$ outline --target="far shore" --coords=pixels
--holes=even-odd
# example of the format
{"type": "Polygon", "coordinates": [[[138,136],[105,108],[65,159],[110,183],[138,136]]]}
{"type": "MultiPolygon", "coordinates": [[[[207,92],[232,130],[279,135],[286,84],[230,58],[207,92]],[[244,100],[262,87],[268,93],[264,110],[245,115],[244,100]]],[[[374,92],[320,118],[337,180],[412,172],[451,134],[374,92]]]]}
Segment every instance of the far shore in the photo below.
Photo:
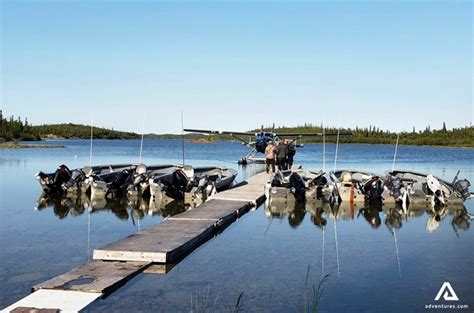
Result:
{"type": "MultiPolygon", "coordinates": [[[[61,145],[52,145],[30,144],[21,144],[17,142],[0,142],[0,149],[8,149],[31,148],[64,148],[67,146],[61,145]]],[[[229,140],[215,139],[210,140],[207,138],[185,138],[185,142],[189,143],[206,144],[214,144],[220,141],[226,141],[239,142],[238,140],[234,140],[230,139],[229,140]]],[[[449,148],[457,148],[474,149],[474,146],[450,145],[427,145],[405,144],[400,143],[399,146],[405,146],[409,147],[411,146],[426,147],[449,148]]],[[[35,142],[47,141],[52,142],[56,141],[85,140],[90,140],[90,139],[74,137],[70,138],[56,137],[48,136],[50,137],[42,137],[40,141],[32,141],[35,142]]],[[[392,143],[360,143],[362,142],[344,143],[340,142],[341,145],[347,144],[364,145],[392,145],[392,143]]],[[[180,138],[146,138],[145,136],[144,140],[183,140],[180,138]]],[[[136,138],[132,139],[121,138],[123,139],[106,139],[96,138],[96,140],[140,140],[136,138]]],[[[321,142],[304,142],[305,145],[317,144],[321,144],[321,142]]],[[[326,144],[336,144],[333,142],[326,142],[326,144]]]]}

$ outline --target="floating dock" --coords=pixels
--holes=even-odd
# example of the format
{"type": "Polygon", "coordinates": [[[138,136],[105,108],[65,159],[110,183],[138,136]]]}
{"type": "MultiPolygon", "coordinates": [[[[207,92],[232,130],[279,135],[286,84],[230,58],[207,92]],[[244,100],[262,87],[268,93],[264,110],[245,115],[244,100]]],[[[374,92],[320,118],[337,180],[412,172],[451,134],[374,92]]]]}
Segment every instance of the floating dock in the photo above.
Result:
{"type": "Polygon", "coordinates": [[[106,296],[124,284],[140,272],[158,274],[166,274],[173,266],[206,241],[225,228],[251,209],[260,205],[265,200],[264,189],[269,176],[265,173],[260,173],[253,176],[231,189],[215,194],[212,198],[195,209],[170,217],[158,224],[137,233],[93,251],[93,261],[37,285],[32,288],[33,293],[1,311],[2,312],[77,312],[98,298],[106,296]]]}

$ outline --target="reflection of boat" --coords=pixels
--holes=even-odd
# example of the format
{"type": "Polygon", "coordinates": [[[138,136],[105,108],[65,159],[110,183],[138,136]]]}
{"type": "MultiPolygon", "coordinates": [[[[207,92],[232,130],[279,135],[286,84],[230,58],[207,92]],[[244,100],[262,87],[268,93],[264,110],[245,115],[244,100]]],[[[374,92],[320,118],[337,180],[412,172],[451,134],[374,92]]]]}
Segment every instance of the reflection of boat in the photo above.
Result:
{"type": "Polygon", "coordinates": [[[404,205],[413,204],[428,204],[435,205],[462,204],[464,201],[472,196],[468,189],[471,183],[465,179],[459,180],[457,174],[452,183],[449,183],[432,175],[419,173],[411,171],[405,171],[395,170],[397,171],[388,172],[384,180],[387,190],[384,195],[387,202],[400,202],[404,205]]]}
{"type": "Polygon", "coordinates": [[[328,202],[321,202],[317,204],[309,202],[303,203],[299,202],[277,201],[270,202],[266,201],[264,206],[265,214],[268,218],[273,218],[282,219],[287,217],[289,225],[293,228],[297,227],[301,224],[305,217],[306,212],[310,213],[310,218],[313,224],[318,227],[324,227],[327,223],[327,219],[323,215],[330,216],[331,208],[328,202]]]}
{"type": "Polygon", "coordinates": [[[410,205],[408,209],[404,209],[400,203],[372,204],[361,202],[342,202],[332,205],[328,202],[310,202],[302,203],[294,201],[277,201],[281,198],[271,201],[266,200],[264,208],[267,218],[275,219],[283,219],[287,218],[291,227],[297,227],[302,223],[306,215],[302,212],[310,212],[310,219],[313,224],[319,227],[325,226],[328,219],[337,220],[350,221],[359,218],[363,218],[372,228],[377,229],[384,223],[393,235],[396,230],[401,229],[405,221],[422,217],[426,214],[428,218],[426,225],[426,231],[431,232],[435,231],[446,218],[452,217],[450,222],[453,229],[457,235],[459,230],[468,230],[470,226],[470,222],[474,219],[474,215],[469,214],[466,208],[461,204],[452,204],[434,207],[428,204],[422,203],[414,203],[410,205]]]}
{"type": "Polygon", "coordinates": [[[149,197],[138,197],[133,200],[125,198],[89,198],[86,194],[67,196],[67,197],[42,193],[37,202],[35,210],[42,211],[48,208],[52,208],[55,215],[60,219],[62,219],[69,215],[72,216],[78,216],[87,212],[92,214],[105,211],[112,212],[118,219],[127,220],[131,217],[141,219],[146,215],[162,215],[163,217],[172,216],[185,211],[193,207],[192,205],[186,204],[182,201],[179,201],[169,198],[158,203],[149,197]]]}
{"type": "Polygon", "coordinates": [[[35,209],[41,211],[49,207],[53,208],[54,213],[58,218],[63,219],[69,214],[73,216],[77,216],[83,214],[85,210],[86,201],[88,201],[83,197],[79,197],[76,195],[65,197],[54,195],[50,195],[43,192],[39,198],[36,204],[35,209]]]}

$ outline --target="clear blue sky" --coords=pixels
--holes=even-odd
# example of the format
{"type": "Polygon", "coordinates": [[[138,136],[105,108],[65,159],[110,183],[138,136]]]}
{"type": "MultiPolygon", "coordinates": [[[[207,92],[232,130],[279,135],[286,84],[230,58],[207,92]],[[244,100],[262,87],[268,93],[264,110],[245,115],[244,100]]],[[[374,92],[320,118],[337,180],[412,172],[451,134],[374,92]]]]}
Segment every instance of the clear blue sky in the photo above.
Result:
{"type": "Polygon", "coordinates": [[[1,88],[1,107],[6,114],[25,116],[34,124],[66,122],[89,123],[93,111],[96,125],[140,132],[144,124],[144,132],[180,132],[180,110],[184,111],[185,127],[244,130],[258,127],[262,124],[295,125],[307,122],[349,126],[364,126],[373,125],[392,130],[423,128],[429,123],[434,128],[440,128],[444,120],[449,128],[469,125],[473,119],[473,56],[472,52],[473,6],[471,1],[414,1],[290,2],[169,2],[147,1],[16,1],[3,0],[1,10],[2,49],[1,88]]]}

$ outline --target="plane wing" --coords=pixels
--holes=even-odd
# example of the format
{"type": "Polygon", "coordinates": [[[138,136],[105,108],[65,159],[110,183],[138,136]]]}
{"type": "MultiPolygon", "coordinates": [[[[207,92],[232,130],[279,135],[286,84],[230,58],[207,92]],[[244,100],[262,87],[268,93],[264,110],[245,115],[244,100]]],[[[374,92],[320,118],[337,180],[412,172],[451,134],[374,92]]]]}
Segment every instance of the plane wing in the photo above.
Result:
{"type": "MultiPolygon", "coordinates": [[[[286,133],[282,134],[277,134],[278,137],[302,137],[322,137],[323,135],[323,133],[304,133],[300,134],[292,133],[286,133]]],[[[332,137],[337,136],[337,133],[325,133],[324,135],[328,137],[332,137]]],[[[353,134],[351,133],[339,133],[339,136],[350,136],[353,134]]]]}
{"type": "Polygon", "coordinates": [[[225,134],[230,135],[249,136],[255,136],[255,134],[254,133],[242,132],[225,131],[211,130],[193,129],[192,129],[183,129],[183,131],[188,132],[200,133],[209,134],[225,134]]]}

